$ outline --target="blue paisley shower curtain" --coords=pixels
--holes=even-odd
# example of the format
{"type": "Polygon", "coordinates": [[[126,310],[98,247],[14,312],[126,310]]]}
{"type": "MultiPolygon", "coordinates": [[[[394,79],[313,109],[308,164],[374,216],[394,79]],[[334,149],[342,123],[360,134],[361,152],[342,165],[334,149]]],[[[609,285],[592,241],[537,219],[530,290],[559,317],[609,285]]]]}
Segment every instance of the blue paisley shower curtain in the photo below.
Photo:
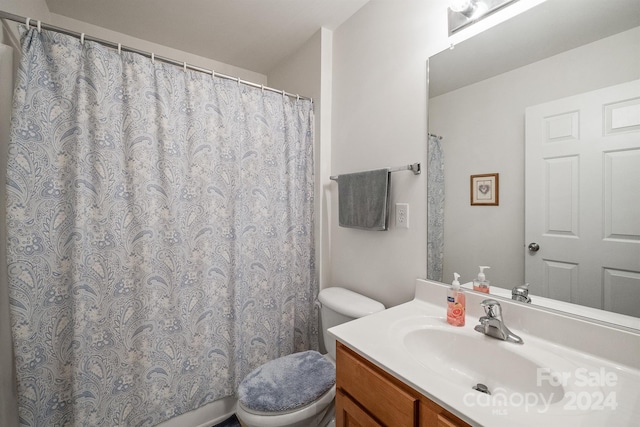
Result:
{"type": "Polygon", "coordinates": [[[445,193],[444,170],[444,155],[441,144],[441,137],[430,134],[428,139],[427,187],[428,205],[427,220],[428,224],[427,265],[427,278],[433,280],[443,282],[444,241],[444,213],[445,193]]]}
{"type": "Polygon", "coordinates": [[[317,292],[313,246],[313,116],[311,103],[158,62],[58,33],[23,29],[21,62],[15,95],[8,163],[8,261],[10,302],[21,424],[29,426],[150,426],[234,393],[242,376],[266,360],[317,346],[317,326],[313,303],[317,292]]]}

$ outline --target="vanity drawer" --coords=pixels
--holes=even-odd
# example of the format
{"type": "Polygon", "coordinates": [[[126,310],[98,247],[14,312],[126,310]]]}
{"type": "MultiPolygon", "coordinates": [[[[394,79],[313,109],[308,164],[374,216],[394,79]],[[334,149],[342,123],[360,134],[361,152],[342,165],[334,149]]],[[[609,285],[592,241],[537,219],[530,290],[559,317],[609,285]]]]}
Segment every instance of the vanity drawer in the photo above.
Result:
{"type": "Polygon", "coordinates": [[[350,397],[362,407],[367,408],[368,412],[383,425],[397,427],[412,427],[416,425],[416,419],[419,401],[419,395],[413,390],[382,370],[372,365],[341,344],[337,343],[336,361],[337,379],[337,389],[350,397]]]}

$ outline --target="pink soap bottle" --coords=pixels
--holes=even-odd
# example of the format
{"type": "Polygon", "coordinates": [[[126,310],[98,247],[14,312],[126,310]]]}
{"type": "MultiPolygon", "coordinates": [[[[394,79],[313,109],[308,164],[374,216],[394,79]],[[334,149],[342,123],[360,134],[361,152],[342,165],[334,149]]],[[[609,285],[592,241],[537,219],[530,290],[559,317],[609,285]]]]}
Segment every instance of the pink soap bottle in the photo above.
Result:
{"type": "Polygon", "coordinates": [[[460,287],[460,284],[458,280],[460,276],[458,273],[454,273],[454,280],[447,292],[447,322],[454,326],[465,326],[465,312],[466,306],[465,295],[463,291],[460,287]]]}

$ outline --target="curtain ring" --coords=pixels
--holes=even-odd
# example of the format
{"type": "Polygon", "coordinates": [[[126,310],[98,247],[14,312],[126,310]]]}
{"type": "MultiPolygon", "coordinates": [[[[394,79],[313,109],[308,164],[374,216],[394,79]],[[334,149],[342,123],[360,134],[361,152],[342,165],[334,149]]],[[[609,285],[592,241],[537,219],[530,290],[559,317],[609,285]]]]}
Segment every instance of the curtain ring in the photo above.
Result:
{"type": "Polygon", "coordinates": [[[185,62],[183,62],[183,71],[186,72],[187,70],[187,63],[185,62]]]}
{"type": "Polygon", "coordinates": [[[155,64],[155,54],[153,53],[151,53],[151,60],[152,64],[155,64]]]}
{"type": "Polygon", "coordinates": [[[85,33],[81,33],[80,40],[81,44],[84,45],[85,33]]]}
{"type": "Polygon", "coordinates": [[[282,96],[284,100],[286,96],[286,94],[285,90],[282,90],[282,96]]]}
{"type": "Polygon", "coordinates": [[[118,43],[118,54],[120,55],[122,52],[122,47],[121,43],[118,43]]]}
{"type": "Polygon", "coordinates": [[[28,29],[29,29],[31,18],[27,17],[26,20],[25,24],[27,28],[28,29]]]}
{"type": "Polygon", "coordinates": [[[215,76],[215,72],[212,68],[211,73],[212,78],[216,77],[215,76]]]}
{"type": "Polygon", "coordinates": [[[261,90],[263,94],[264,92],[264,84],[261,84],[261,90]]]}
{"type": "Polygon", "coordinates": [[[37,22],[37,29],[38,33],[41,33],[41,22],[39,19],[37,22]]]}
{"type": "Polygon", "coordinates": [[[300,99],[300,97],[298,93],[296,96],[297,101],[301,100],[300,99]]]}

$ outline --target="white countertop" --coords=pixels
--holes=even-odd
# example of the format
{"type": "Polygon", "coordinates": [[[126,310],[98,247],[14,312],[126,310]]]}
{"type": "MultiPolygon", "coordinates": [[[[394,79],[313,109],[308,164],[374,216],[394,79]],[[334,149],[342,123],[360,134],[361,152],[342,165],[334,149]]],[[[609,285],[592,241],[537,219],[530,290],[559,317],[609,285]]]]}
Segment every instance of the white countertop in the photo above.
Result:
{"type": "MultiPolygon", "coordinates": [[[[542,314],[526,312],[532,309],[521,304],[508,307],[510,302],[502,302],[505,324],[525,341],[520,345],[491,338],[472,330],[478,322],[480,296],[467,293],[467,312],[466,325],[460,329],[446,324],[445,298],[438,302],[446,289],[420,279],[417,284],[416,298],[412,301],[360,319],[329,329],[329,333],[342,343],[472,425],[492,427],[535,426],[579,426],[583,427],[624,426],[637,426],[640,418],[640,337],[628,332],[612,332],[600,325],[589,325],[583,321],[575,322],[565,318],[549,319],[563,329],[555,332],[547,340],[523,327],[523,321],[542,314]],[[455,363],[437,358],[422,359],[408,348],[405,339],[407,333],[417,328],[423,329],[430,328],[464,335],[479,345],[471,345],[463,359],[474,360],[474,353],[489,345],[495,345],[499,355],[503,349],[526,365],[551,367],[556,372],[566,376],[563,382],[564,394],[549,405],[542,393],[536,393],[536,387],[527,391],[502,393],[497,388],[491,396],[482,395],[470,388],[477,381],[491,383],[491,378],[466,378],[451,370],[455,363]],[[592,354],[584,350],[559,344],[562,339],[562,331],[567,334],[567,343],[584,342],[587,349],[602,335],[607,341],[599,344],[608,348],[601,354],[592,354]],[[621,352],[639,352],[617,360],[601,356],[610,354],[615,355],[617,350],[621,352]],[[511,326],[510,315],[513,324],[522,327],[518,330],[511,326]],[[525,312],[516,322],[520,309],[525,312]]],[[[501,361],[498,356],[494,362],[501,369],[501,361]]]]}

